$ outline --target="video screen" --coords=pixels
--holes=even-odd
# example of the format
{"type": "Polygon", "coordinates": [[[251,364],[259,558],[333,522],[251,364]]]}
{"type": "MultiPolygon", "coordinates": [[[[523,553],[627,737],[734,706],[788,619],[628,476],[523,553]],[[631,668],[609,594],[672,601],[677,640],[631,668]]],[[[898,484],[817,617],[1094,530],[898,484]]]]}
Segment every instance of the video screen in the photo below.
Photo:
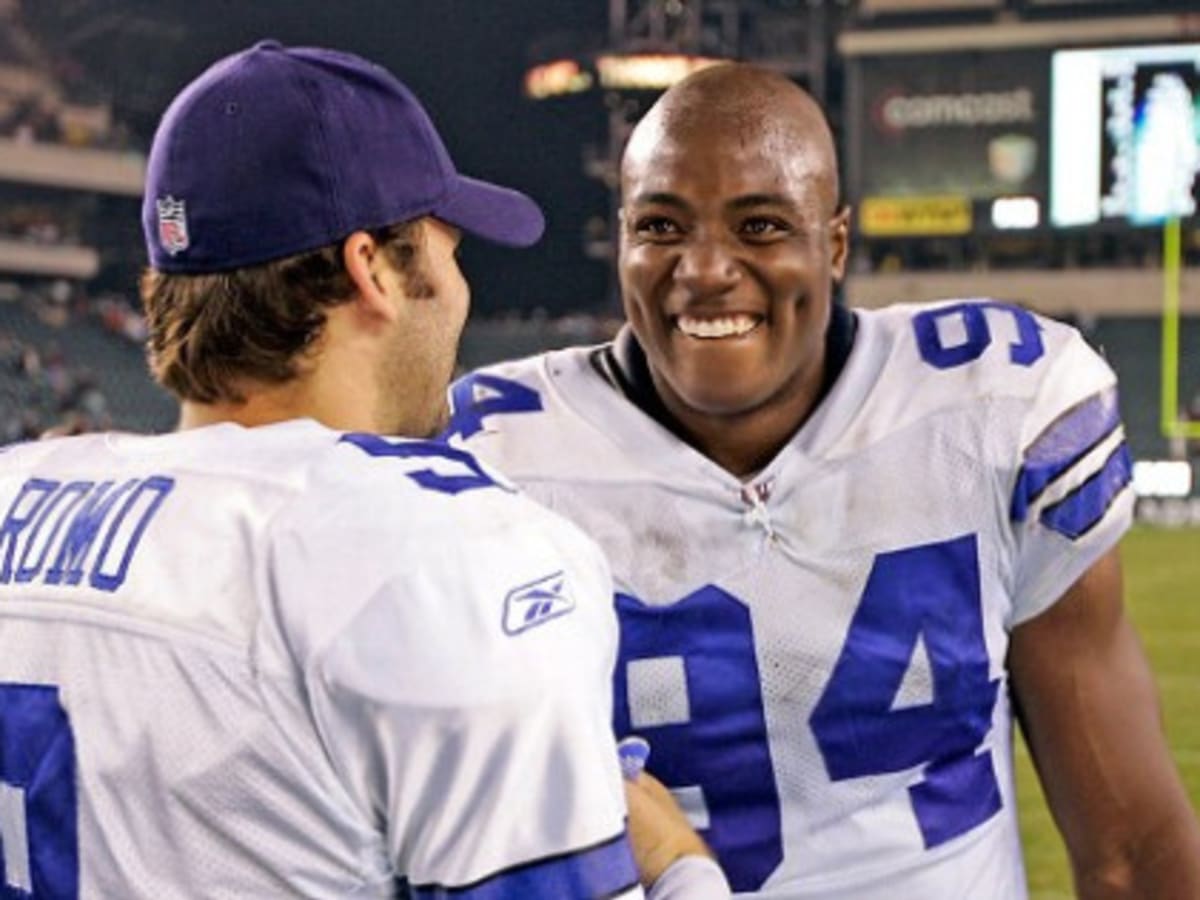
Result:
{"type": "Polygon", "coordinates": [[[1200,43],[1059,51],[1052,57],[1051,142],[1051,223],[1065,227],[1124,221],[1140,226],[1159,223],[1168,218],[1194,215],[1200,195],[1200,43]]]}

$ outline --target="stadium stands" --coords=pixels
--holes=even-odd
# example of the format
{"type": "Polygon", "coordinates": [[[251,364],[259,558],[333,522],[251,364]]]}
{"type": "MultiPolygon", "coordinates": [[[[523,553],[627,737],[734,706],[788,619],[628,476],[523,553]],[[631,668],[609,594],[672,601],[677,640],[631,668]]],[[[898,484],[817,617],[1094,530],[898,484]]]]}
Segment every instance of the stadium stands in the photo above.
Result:
{"type": "Polygon", "coordinates": [[[82,315],[48,299],[45,291],[25,289],[16,297],[0,304],[0,437],[6,441],[30,439],[55,426],[82,430],[106,427],[134,430],[159,431],[170,429],[175,419],[174,403],[149,378],[141,348],[124,333],[115,330],[92,311],[99,307],[86,304],[82,315]]]}

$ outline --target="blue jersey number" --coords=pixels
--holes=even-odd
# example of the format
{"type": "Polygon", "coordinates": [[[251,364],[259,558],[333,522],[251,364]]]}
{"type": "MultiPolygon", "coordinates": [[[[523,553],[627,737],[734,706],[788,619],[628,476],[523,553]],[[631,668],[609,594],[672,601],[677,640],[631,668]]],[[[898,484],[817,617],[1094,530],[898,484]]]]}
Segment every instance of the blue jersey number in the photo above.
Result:
{"type": "Polygon", "coordinates": [[[0,843],[4,880],[0,887],[0,898],[7,900],[28,900],[29,896],[71,900],[79,895],[79,865],[74,743],[70,723],[59,701],[57,688],[43,685],[0,684],[0,843]]]}
{"type": "Polygon", "coordinates": [[[1009,346],[1009,358],[1012,363],[1026,367],[1030,366],[1044,355],[1045,349],[1041,337],[1041,328],[1035,316],[1020,307],[996,302],[974,302],[956,304],[922,312],[913,317],[913,325],[920,354],[924,361],[939,369],[955,368],[978,359],[991,344],[992,336],[986,313],[991,310],[1011,316],[1015,323],[1018,340],[1009,346]],[[964,330],[964,340],[947,346],[939,329],[939,323],[958,323],[964,330]]]}
{"type": "Polygon", "coordinates": [[[356,446],[371,456],[437,463],[459,471],[440,473],[428,465],[418,468],[406,468],[404,474],[411,480],[425,489],[453,495],[470,490],[500,486],[483,468],[475,457],[467,452],[438,442],[410,440],[394,441],[373,434],[351,433],[343,436],[340,441],[356,446]]]}
{"type": "Polygon", "coordinates": [[[783,858],[779,799],[771,766],[758,670],[749,611],[743,603],[716,587],[708,586],[667,607],[652,607],[624,594],[616,597],[620,621],[620,659],[615,678],[615,729],[620,737],[633,732],[647,736],[652,743],[651,767],[655,775],[675,790],[684,807],[703,828],[735,891],[758,888],[783,858]]]}
{"type": "Polygon", "coordinates": [[[472,373],[455,382],[450,389],[452,417],[448,430],[442,435],[443,440],[457,435],[464,440],[483,430],[484,420],[490,415],[503,413],[507,414],[542,411],[543,407],[540,395],[537,391],[517,382],[497,376],[479,373],[472,373]]]}
{"type": "Polygon", "coordinates": [[[878,555],[830,679],[809,721],[832,779],[838,781],[925,766],[923,780],[909,788],[914,813],[927,847],[934,847],[981,824],[1001,809],[1001,801],[990,753],[975,754],[990,728],[999,682],[989,678],[989,660],[984,636],[976,538],[972,536],[878,555]],[[932,679],[932,701],[926,704],[894,708],[894,702],[919,642],[923,639],[932,679]]]}
{"type": "MultiPolygon", "coordinates": [[[[914,815],[927,847],[933,847],[984,822],[1000,809],[1001,799],[990,755],[975,753],[990,728],[999,682],[989,679],[975,538],[970,536],[877,556],[840,654],[809,723],[832,779],[838,781],[925,766],[922,781],[909,788],[914,815]],[[895,709],[894,703],[919,641],[925,646],[932,678],[932,702],[895,709]]],[[[710,585],[674,604],[657,608],[618,594],[621,641],[615,688],[617,732],[644,734],[654,747],[649,766],[677,795],[702,828],[736,891],[756,891],[782,859],[780,805],[768,747],[761,686],[750,616],[745,604],[710,585]]]]}

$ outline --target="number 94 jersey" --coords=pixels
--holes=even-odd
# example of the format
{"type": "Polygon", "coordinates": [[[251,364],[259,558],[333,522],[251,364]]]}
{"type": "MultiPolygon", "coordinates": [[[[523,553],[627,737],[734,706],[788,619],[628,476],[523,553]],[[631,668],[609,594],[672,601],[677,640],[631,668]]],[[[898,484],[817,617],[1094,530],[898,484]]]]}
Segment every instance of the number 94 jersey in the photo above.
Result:
{"type": "Polygon", "coordinates": [[[1008,900],[1027,896],[1014,805],[1011,709],[1004,663],[1011,629],[1048,608],[1123,532],[1131,518],[1130,460],[1117,408],[1114,375],[1073,329],[997,302],[971,301],[858,312],[855,346],[831,391],[770,465],[744,483],[680,440],[622,395],[597,363],[604,348],[575,348],[481,370],[454,385],[452,435],[600,541],[614,569],[622,636],[615,681],[616,729],[644,735],[653,747],[649,768],[668,785],[713,847],[737,892],[766,898],[1008,900]]]}

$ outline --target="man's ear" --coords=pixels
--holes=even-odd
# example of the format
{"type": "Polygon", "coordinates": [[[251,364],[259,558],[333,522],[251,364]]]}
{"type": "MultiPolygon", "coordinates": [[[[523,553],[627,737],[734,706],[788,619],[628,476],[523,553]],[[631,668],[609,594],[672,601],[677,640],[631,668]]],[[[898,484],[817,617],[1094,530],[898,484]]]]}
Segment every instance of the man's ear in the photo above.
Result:
{"type": "Polygon", "coordinates": [[[357,298],[365,312],[375,316],[380,316],[389,321],[395,319],[399,313],[395,299],[389,295],[383,284],[387,274],[386,254],[373,237],[364,231],[356,231],[344,240],[342,247],[343,264],[357,292],[357,298]]]}
{"type": "Polygon", "coordinates": [[[830,222],[831,272],[834,281],[840,283],[844,277],[849,254],[850,238],[850,224],[852,211],[850,205],[844,205],[834,216],[830,222]]]}

